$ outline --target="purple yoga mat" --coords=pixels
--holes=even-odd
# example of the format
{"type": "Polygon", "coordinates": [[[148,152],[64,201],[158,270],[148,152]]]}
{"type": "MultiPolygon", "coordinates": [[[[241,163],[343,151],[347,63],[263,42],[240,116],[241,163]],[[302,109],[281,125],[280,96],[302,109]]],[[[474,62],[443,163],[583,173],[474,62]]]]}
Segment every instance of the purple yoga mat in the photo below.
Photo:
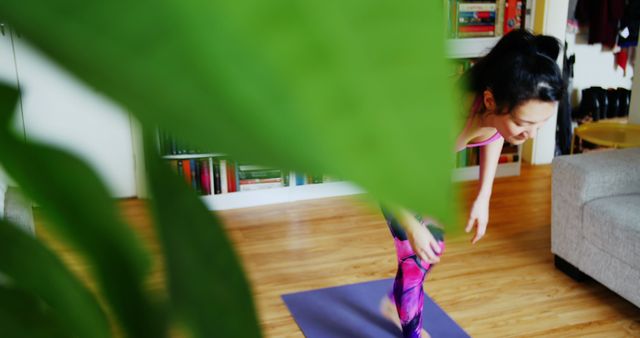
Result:
{"type": "MultiPolygon", "coordinates": [[[[398,328],[380,314],[379,307],[380,300],[392,287],[393,279],[386,279],[288,294],[281,296],[306,338],[393,338],[402,336],[398,328]]],[[[423,326],[432,338],[446,338],[471,337],[461,328],[425,293],[423,315],[423,326]]]]}

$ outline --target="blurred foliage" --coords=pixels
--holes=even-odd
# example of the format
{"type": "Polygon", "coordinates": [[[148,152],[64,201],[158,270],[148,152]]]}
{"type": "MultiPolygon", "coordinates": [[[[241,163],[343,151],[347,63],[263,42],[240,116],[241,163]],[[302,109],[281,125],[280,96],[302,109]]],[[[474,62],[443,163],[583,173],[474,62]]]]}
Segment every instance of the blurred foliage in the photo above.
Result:
{"type": "MultiPolygon", "coordinates": [[[[441,2],[421,1],[398,2],[384,1],[297,2],[284,0],[227,2],[215,1],[157,1],[3,0],[0,4],[0,16],[10,22],[26,39],[88,84],[112,98],[137,118],[147,132],[158,126],[194,146],[232,154],[237,159],[313,173],[324,173],[351,180],[385,203],[401,205],[451,224],[454,196],[450,182],[453,165],[453,91],[445,61],[441,2]]],[[[145,154],[154,222],[166,256],[169,298],[166,304],[150,297],[141,284],[148,272],[148,256],[121,218],[101,181],[87,166],[72,156],[44,145],[24,143],[11,133],[7,121],[15,103],[15,91],[2,86],[0,102],[0,162],[9,174],[45,212],[54,230],[92,263],[93,275],[119,325],[128,337],[165,337],[172,322],[180,322],[193,337],[253,337],[260,335],[250,289],[237,259],[220,223],[168,168],[158,164],[158,156],[147,140],[145,154]]],[[[46,296],[49,291],[33,287],[0,268],[21,288],[56,312],[58,304],[46,296]]],[[[96,320],[95,329],[103,332],[98,311],[81,311],[92,306],[76,304],[77,321],[96,320]]],[[[70,336],[86,336],[72,320],[55,322],[70,336]]],[[[14,246],[15,253],[6,259],[17,265],[29,256],[17,254],[25,247],[14,246]]],[[[35,240],[30,245],[46,250],[35,240]]],[[[67,274],[62,266],[57,273],[67,274]]]]}

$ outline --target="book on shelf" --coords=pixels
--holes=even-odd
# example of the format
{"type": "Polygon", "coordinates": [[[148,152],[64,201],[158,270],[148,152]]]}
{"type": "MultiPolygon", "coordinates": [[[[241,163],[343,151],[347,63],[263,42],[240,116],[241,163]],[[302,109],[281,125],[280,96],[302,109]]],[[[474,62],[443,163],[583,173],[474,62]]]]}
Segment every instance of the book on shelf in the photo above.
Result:
{"type": "Polygon", "coordinates": [[[227,175],[227,160],[223,158],[219,159],[219,160],[220,182],[220,190],[222,194],[230,192],[229,191],[227,175]]]}
{"type": "Polygon", "coordinates": [[[504,12],[503,21],[503,32],[504,34],[508,33],[513,30],[523,27],[523,21],[525,5],[525,1],[521,0],[505,0],[504,12]]]}
{"type": "Polygon", "coordinates": [[[282,176],[282,171],[277,169],[268,169],[264,170],[244,170],[239,173],[240,180],[251,179],[259,179],[278,178],[282,176]]]}
{"type": "Polygon", "coordinates": [[[190,160],[191,176],[191,180],[192,188],[198,192],[201,193],[200,184],[198,184],[199,178],[199,165],[200,161],[197,161],[193,159],[190,160]]]}
{"type": "Polygon", "coordinates": [[[178,160],[182,162],[183,176],[187,184],[191,184],[191,161],[187,159],[185,160],[178,160]]]}
{"type": "Polygon", "coordinates": [[[239,191],[248,191],[266,189],[288,186],[289,182],[288,176],[290,175],[288,171],[275,168],[243,163],[237,165],[236,175],[238,182],[239,191]]]}
{"type": "Polygon", "coordinates": [[[236,180],[236,171],[237,171],[235,163],[231,161],[227,161],[226,164],[227,168],[226,169],[226,179],[229,193],[238,191],[238,183],[236,180]]]}
{"type": "Polygon", "coordinates": [[[222,193],[221,184],[220,165],[220,161],[218,159],[214,159],[213,162],[213,168],[214,188],[214,194],[220,194],[222,193]]]}
{"type": "Polygon", "coordinates": [[[166,132],[162,131],[157,131],[157,141],[160,154],[164,156],[169,155],[199,154],[204,153],[199,149],[183,143],[170,134],[166,132]]]}
{"type": "MultiPolygon", "coordinates": [[[[456,153],[456,167],[459,168],[474,166],[479,165],[480,147],[474,147],[472,148],[467,148],[463,150],[456,153]]],[[[520,158],[519,151],[519,146],[505,143],[502,149],[498,162],[500,164],[504,163],[508,163],[519,162],[520,158]]]]}
{"type": "Polygon", "coordinates": [[[305,175],[301,173],[296,173],[296,185],[298,186],[305,185],[307,182],[306,178],[307,179],[306,175],[305,175]]]}
{"type": "Polygon", "coordinates": [[[240,180],[240,184],[243,185],[249,184],[268,183],[284,183],[284,182],[283,178],[279,177],[275,178],[271,178],[253,179],[246,179],[240,180]]]}
{"type": "Polygon", "coordinates": [[[470,37],[491,37],[496,35],[496,18],[497,4],[494,0],[493,2],[458,2],[457,21],[457,37],[463,38],[470,37]]]}
{"type": "Polygon", "coordinates": [[[209,162],[208,160],[204,160],[202,161],[201,170],[201,177],[200,182],[202,186],[202,194],[205,195],[210,195],[212,191],[211,188],[211,184],[210,167],[209,162]]]}
{"type": "Polygon", "coordinates": [[[511,153],[509,154],[501,154],[498,161],[499,164],[506,163],[518,162],[519,160],[519,155],[516,153],[511,153]]]}
{"type": "Polygon", "coordinates": [[[477,59],[471,58],[461,58],[459,59],[451,59],[452,70],[449,76],[455,80],[457,80],[468,70],[477,62],[477,59]]]}
{"type": "Polygon", "coordinates": [[[490,37],[498,37],[523,26],[525,1],[523,0],[447,0],[445,4],[447,11],[446,18],[448,34],[448,38],[467,38],[490,37]]]}
{"type": "Polygon", "coordinates": [[[244,184],[240,186],[240,191],[248,191],[263,190],[282,187],[282,183],[260,183],[256,184],[244,184]]]}
{"type": "Polygon", "coordinates": [[[206,195],[211,193],[209,158],[197,158],[195,159],[168,159],[169,166],[179,176],[200,195],[206,195]]]}

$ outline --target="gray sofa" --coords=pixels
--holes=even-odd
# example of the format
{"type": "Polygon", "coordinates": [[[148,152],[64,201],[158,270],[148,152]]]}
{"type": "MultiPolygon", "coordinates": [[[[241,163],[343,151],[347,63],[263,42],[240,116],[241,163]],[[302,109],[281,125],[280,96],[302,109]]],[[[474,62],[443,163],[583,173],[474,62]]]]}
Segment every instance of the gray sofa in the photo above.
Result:
{"type": "Polygon", "coordinates": [[[640,307],[640,148],[635,148],[556,157],[552,165],[552,202],[551,247],[557,267],[577,280],[585,274],[599,282],[639,307],[640,307]]]}

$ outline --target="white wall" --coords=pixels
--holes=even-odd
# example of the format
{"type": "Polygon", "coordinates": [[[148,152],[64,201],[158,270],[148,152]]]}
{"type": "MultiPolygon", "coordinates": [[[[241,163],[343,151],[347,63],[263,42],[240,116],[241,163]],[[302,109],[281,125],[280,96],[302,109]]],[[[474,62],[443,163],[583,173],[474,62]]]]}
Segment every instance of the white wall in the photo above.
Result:
{"type": "MultiPolygon", "coordinates": [[[[639,76],[636,76],[632,84],[631,101],[630,106],[629,119],[629,123],[636,124],[640,124],[640,73],[639,76]]],[[[637,51],[635,57],[635,64],[640,66],[640,52],[637,51]]]]}
{"type": "Polygon", "coordinates": [[[24,38],[14,38],[16,61],[21,90],[26,136],[28,140],[44,142],[63,148],[85,160],[97,173],[107,185],[113,197],[130,197],[136,195],[136,188],[131,130],[129,116],[120,108],[104,96],[83,84],[28,45],[24,38]]]}
{"type": "Polygon", "coordinates": [[[7,189],[7,185],[1,177],[0,179],[0,219],[4,218],[4,208],[5,196],[7,189]]]}
{"type": "MultiPolygon", "coordinates": [[[[523,159],[533,164],[548,164],[553,160],[556,140],[555,136],[557,117],[557,111],[552,118],[539,129],[535,140],[531,140],[525,143],[523,147],[523,159]]],[[[566,25],[569,4],[569,0],[555,0],[551,1],[546,1],[543,13],[536,12],[535,15],[543,15],[543,22],[540,33],[552,36],[562,41],[565,39],[566,25]]],[[[562,67],[561,59],[559,58],[559,66],[562,67]]]]}
{"type": "Polygon", "coordinates": [[[572,100],[572,104],[575,105],[579,103],[581,98],[581,90],[593,86],[599,86],[605,88],[613,88],[622,87],[627,89],[631,89],[633,73],[633,68],[631,64],[627,65],[627,71],[625,75],[622,69],[615,65],[615,58],[612,50],[603,50],[602,45],[598,44],[589,45],[587,31],[585,29],[577,34],[567,33],[566,36],[568,55],[575,54],[576,58],[576,62],[574,66],[574,72],[572,100]]]}

